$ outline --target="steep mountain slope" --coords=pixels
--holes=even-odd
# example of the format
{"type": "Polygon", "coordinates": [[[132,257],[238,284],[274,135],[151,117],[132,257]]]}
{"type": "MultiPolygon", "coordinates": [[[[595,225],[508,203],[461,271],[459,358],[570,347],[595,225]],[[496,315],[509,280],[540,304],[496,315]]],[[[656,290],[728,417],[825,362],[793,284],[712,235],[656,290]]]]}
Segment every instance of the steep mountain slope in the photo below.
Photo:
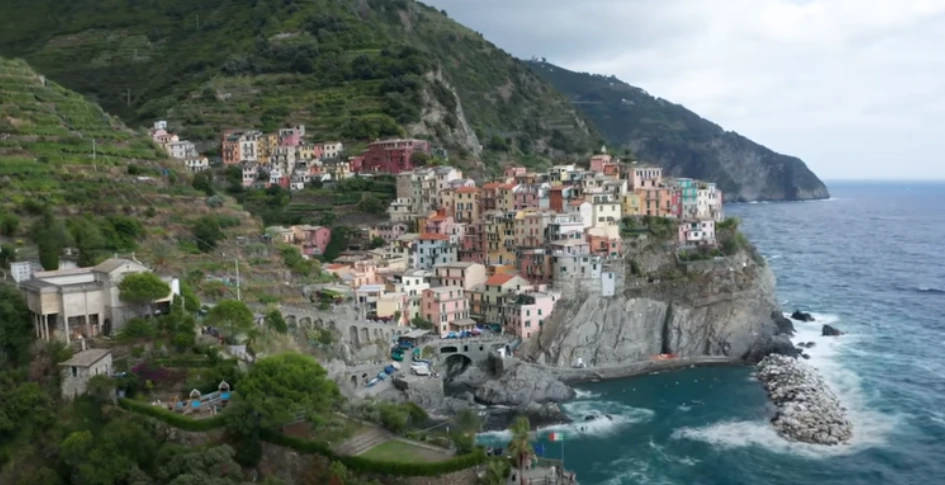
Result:
{"type": "Polygon", "coordinates": [[[132,0],[10,0],[0,3],[0,17],[11,20],[0,33],[0,54],[21,57],[56,81],[91,97],[123,119],[142,124],[162,117],[184,126],[184,135],[194,139],[214,139],[226,127],[249,126],[270,130],[288,123],[305,123],[315,139],[339,139],[356,142],[405,133],[424,137],[476,156],[483,145],[500,155],[509,151],[544,156],[587,151],[597,140],[567,100],[535,75],[527,66],[434,9],[410,0],[232,0],[143,2],[132,0]]]}
{"type": "Polygon", "coordinates": [[[736,133],[727,131],[682,106],[650,95],[643,90],[627,84],[614,77],[573,72],[544,62],[529,62],[535,72],[573,100],[584,114],[603,132],[608,144],[618,147],[630,147],[642,162],[656,163],[675,176],[685,176],[715,181],[724,190],[727,201],[818,199],[830,197],[826,187],[800,159],[777,153],[736,133]]]}
{"type": "Polygon", "coordinates": [[[231,200],[220,197],[212,205],[205,194],[192,188],[188,176],[178,162],[166,160],[162,149],[151,143],[146,135],[129,130],[95,104],[37,74],[25,62],[0,59],[0,220],[17,220],[19,224],[3,225],[1,242],[17,246],[19,258],[35,256],[37,221],[50,221],[42,215],[49,211],[62,239],[62,248],[77,248],[79,260],[91,265],[117,252],[127,258],[131,254],[159,271],[184,277],[205,295],[214,298],[231,295],[235,290],[221,281],[235,279],[235,259],[239,258],[244,294],[251,299],[263,294],[292,300],[298,291],[289,291],[283,282],[288,271],[276,251],[262,245],[239,245],[236,236],[254,237],[261,234],[261,226],[231,200]],[[215,251],[198,252],[193,226],[203,215],[216,219],[224,229],[215,251]]]}

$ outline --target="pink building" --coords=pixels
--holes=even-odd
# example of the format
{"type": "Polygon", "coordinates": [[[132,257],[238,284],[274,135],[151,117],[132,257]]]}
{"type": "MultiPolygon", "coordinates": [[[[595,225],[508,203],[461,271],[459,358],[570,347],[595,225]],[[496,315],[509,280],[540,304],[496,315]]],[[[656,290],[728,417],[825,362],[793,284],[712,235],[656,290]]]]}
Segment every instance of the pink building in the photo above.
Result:
{"type": "Polygon", "coordinates": [[[465,231],[458,254],[459,261],[485,264],[486,258],[486,231],[482,222],[477,222],[472,224],[467,225],[465,231]]]}
{"type": "Polygon", "coordinates": [[[504,170],[504,177],[508,179],[509,178],[518,178],[524,176],[527,172],[527,168],[519,166],[517,167],[509,167],[504,170]]]}
{"type": "Polygon", "coordinates": [[[545,249],[524,249],[519,252],[518,257],[518,269],[519,273],[530,281],[536,284],[551,284],[553,280],[552,256],[547,254],[545,249]]]}
{"type": "Polygon", "coordinates": [[[423,291],[421,299],[421,315],[433,324],[440,334],[444,336],[453,331],[469,330],[475,326],[475,322],[469,317],[469,304],[466,292],[462,287],[440,287],[427,289],[423,291]]]}
{"type": "Polygon", "coordinates": [[[587,230],[587,239],[590,246],[590,251],[594,254],[598,254],[604,257],[616,257],[621,254],[622,244],[622,239],[617,226],[600,226],[591,228],[587,230]]]}
{"type": "Polygon", "coordinates": [[[591,157],[589,167],[591,171],[598,173],[604,173],[606,165],[611,164],[612,157],[607,154],[599,154],[591,157]]]}
{"type": "Polygon", "coordinates": [[[377,225],[374,229],[374,235],[383,239],[386,243],[390,243],[408,232],[408,226],[403,223],[383,223],[377,225]]]}
{"type": "Polygon", "coordinates": [[[309,256],[319,255],[323,254],[330,240],[331,232],[329,228],[322,226],[299,225],[292,227],[295,242],[302,246],[302,254],[309,256]]]}
{"type": "Polygon", "coordinates": [[[465,232],[465,224],[455,222],[452,216],[446,215],[446,209],[440,208],[436,214],[427,219],[427,223],[424,227],[424,233],[437,234],[447,236],[451,244],[459,244],[463,239],[465,232]]]}
{"type": "Polygon", "coordinates": [[[547,291],[543,292],[528,292],[516,295],[509,299],[505,311],[505,318],[504,325],[506,332],[515,334],[523,339],[527,339],[538,332],[545,322],[549,318],[560,295],[555,292],[547,291]]]}
{"type": "Polygon", "coordinates": [[[279,140],[279,144],[283,146],[299,146],[302,142],[302,138],[305,133],[305,129],[304,125],[300,125],[290,128],[280,129],[278,133],[279,140]]]}
{"type": "Polygon", "coordinates": [[[538,207],[538,191],[539,187],[536,185],[529,184],[525,185],[520,185],[514,189],[514,198],[515,196],[514,207],[515,210],[522,210],[528,208],[534,208],[538,207]]]}
{"type": "Polygon", "coordinates": [[[629,178],[630,178],[632,189],[654,189],[660,186],[662,182],[662,173],[661,168],[655,167],[633,167],[630,171],[629,178]]]}

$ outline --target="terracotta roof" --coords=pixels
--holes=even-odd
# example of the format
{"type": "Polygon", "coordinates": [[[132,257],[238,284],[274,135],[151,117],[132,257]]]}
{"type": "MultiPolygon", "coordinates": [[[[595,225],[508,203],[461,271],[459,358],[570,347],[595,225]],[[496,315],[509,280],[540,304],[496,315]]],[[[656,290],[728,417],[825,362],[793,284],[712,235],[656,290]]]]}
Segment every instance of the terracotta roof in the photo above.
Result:
{"type": "Polygon", "coordinates": [[[519,275],[513,273],[499,273],[501,274],[496,274],[487,279],[485,284],[488,286],[499,286],[503,285],[514,278],[519,275]]]}
{"type": "Polygon", "coordinates": [[[449,240],[449,236],[435,233],[424,233],[419,236],[419,240],[449,240]]]}
{"type": "Polygon", "coordinates": [[[428,221],[431,222],[439,222],[444,221],[446,220],[446,216],[441,214],[438,214],[433,216],[429,217],[428,221]]]}
{"type": "Polygon", "coordinates": [[[346,267],[346,265],[337,263],[332,263],[334,264],[329,264],[323,267],[326,269],[329,270],[334,270],[341,269],[346,267]]]}
{"type": "Polygon", "coordinates": [[[480,191],[481,190],[477,187],[460,187],[454,190],[458,193],[476,193],[480,191]]]}
{"type": "Polygon", "coordinates": [[[578,199],[580,200],[574,200],[570,202],[570,205],[575,206],[579,206],[586,202],[587,201],[582,200],[578,199]]]}
{"type": "Polygon", "coordinates": [[[490,182],[483,185],[483,189],[495,189],[501,186],[502,184],[498,182],[490,182]]]}
{"type": "Polygon", "coordinates": [[[509,183],[507,184],[502,184],[497,188],[504,189],[512,189],[516,187],[518,185],[514,183],[509,183]]]}

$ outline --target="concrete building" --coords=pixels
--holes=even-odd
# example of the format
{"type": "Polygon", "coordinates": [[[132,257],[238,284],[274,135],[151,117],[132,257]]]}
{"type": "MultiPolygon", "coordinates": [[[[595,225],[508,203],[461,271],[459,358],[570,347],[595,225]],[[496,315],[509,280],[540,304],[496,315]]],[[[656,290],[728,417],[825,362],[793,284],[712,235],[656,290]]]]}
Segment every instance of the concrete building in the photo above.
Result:
{"type": "Polygon", "coordinates": [[[62,375],[61,387],[63,400],[72,400],[82,395],[86,392],[89,380],[93,377],[99,375],[110,376],[113,368],[113,361],[110,349],[85,349],[83,344],[83,350],[77,353],[67,360],[58,364],[62,375]]]}
{"type": "Polygon", "coordinates": [[[338,158],[341,154],[343,150],[343,146],[342,142],[338,141],[334,141],[330,142],[325,142],[321,144],[321,159],[334,159],[338,158]]]}
{"type": "Polygon", "coordinates": [[[678,227],[678,233],[679,243],[685,245],[713,245],[716,243],[715,228],[715,222],[709,218],[709,220],[693,221],[689,221],[681,222],[678,227]]]}
{"type": "Polygon", "coordinates": [[[506,304],[506,298],[533,288],[531,283],[526,279],[514,273],[498,273],[488,278],[484,286],[481,309],[483,318],[485,323],[503,323],[504,319],[502,318],[506,304]]]}
{"type": "Polygon", "coordinates": [[[198,157],[198,155],[195,144],[192,142],[184,140],[177,141],[172,141],[164,145],[164,147],[170,157],[177,159],[189,159],[198,157]]]}
{"type": "MultiPolygon", "coordinates": [[[[37,337],[47,341],[57,340],[68,343],[81,336],[87,338],[99,335],[110,335],[122,328],[127,320],[137,315],[140,309],[134,308],[120,300],[118,286],[125,275],[150,271],[147,267],[130,260],[113,258],[93,267],[67,269],[34,273],[33,278],[23,283],[20,287],[25,294],[37,337]]],[[[166,278],[172,291],[167,297],[154,301],[156,306],[166,306],[179,291],[179,282],[175,279],[166,278]]]]}
{"type": "Polygon", "coordinates": [[[597,281],[601,276],[603,265],[602,257],[588,253],[578,254],[563,254],[555,254],[552,259],[552,268],[555,282],[572,281],[597,281]]]}
{"type": "Polygon", "coordinates": [[[592,226],[596,227],[614,225],[618,224],[621,218],[621,203],[617,197],[609,193],[597,194],[589,196],[592,207],[592,226]]]}
{"type": "Polygon", "coordinates": [[[724,220],[723,199],[722,191],[717,188],[715,183],[703,182],[699,182],[697,190],[697,202],[696,219],[711,219],[716,222],[720,222],[724,220]]]}

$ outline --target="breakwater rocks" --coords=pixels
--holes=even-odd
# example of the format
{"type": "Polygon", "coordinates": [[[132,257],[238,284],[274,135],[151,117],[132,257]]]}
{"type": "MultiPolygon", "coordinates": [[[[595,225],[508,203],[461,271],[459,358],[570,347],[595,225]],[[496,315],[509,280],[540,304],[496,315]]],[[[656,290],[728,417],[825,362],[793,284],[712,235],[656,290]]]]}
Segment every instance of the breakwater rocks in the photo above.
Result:
{"type": "Polygon", "coordinates": [[[837,445],[849,441],[852,436],[852,426],[845,416],[845,410],[837,398],[813,368],[796,359],[779,355],[769,355],[758,364],[757,378],[763,383],[770,398],[779,410],[771,422],[780,435],[790,440],[823,445],[837,445]]]}

